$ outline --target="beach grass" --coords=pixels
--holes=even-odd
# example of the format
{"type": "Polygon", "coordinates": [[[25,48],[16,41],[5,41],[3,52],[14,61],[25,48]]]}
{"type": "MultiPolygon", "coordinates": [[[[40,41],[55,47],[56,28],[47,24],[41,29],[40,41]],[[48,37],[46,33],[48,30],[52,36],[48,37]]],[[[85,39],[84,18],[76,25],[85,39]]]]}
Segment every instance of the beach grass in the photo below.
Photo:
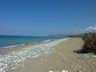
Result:
{"type": "Polygon", "coordinates": [[[84,41],[84,45],[82,49],[84,51],[89,53],[90,52],[94,53],[95,55],[96,53],[96,33],[94,32],[95,33],[89,32],[91,33],[85,33],[82,37],[82,38],[84,41]]]}

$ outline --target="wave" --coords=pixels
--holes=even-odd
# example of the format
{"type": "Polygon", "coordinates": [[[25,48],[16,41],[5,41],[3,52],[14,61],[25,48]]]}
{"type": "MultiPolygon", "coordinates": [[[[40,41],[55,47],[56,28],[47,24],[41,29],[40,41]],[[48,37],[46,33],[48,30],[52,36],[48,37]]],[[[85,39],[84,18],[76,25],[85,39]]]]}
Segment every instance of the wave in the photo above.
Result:
{"type": "Polygon", "coordinates": [[[28,43],[23,44],[13,45],[1,47],[0,46],[0,50],[8,49],[9,48],[13,48],[26,45],[34,44],[47,42],[53,41],[58,39],[51,40],[53,39],[49,39],[47,40],[40,41],[36,42],[28,43]]]}

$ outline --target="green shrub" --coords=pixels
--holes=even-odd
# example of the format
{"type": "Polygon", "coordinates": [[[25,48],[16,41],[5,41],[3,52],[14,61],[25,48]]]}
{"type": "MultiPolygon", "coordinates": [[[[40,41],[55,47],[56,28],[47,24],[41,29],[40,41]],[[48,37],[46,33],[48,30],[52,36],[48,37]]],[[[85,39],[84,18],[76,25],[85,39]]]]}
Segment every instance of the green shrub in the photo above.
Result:
{"type": "Polygon", "coordinates": [[[96,33],[95,32],[93,33],[87,33],[82,36],[82,38],[84,41],[84,48],[83,46],[82,51],[89,52],[91,52],[96,53],[96,33]]]}
{"type": "Polygon", "coordinates": [[[71,38],[72,36],[72,38],[81,37],[83,36],[80,35],[72,35],[67,37],[71,38]]]}

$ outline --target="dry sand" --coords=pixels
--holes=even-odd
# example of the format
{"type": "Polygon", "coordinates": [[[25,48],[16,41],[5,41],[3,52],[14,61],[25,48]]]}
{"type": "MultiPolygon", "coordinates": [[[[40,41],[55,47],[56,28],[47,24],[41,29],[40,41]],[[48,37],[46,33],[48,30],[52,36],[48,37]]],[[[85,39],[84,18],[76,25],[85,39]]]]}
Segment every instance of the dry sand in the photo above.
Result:
{"type": "Polygon", "coordinates": [[[58,71],[60,72],[62,70],[68,70],[72,72],[96,72],[96,57],[91,57],[92,54],[78,54],[72,51],[76,50],[81,49],[83,45],[84,44],[82,39],[80,38],[69,38],[69,39],[63,42],[58,45],[53,47],[55,51],[56,52],[51,53],[47,55],[40,56],[36,58],[28,60],[27,61],[26,63],[22,64],[22,66],[20,66],[15,69],[10,69],[7,71],[5,72],[49,72],[50,70],[54,70],[54,72],[58,71]]]}

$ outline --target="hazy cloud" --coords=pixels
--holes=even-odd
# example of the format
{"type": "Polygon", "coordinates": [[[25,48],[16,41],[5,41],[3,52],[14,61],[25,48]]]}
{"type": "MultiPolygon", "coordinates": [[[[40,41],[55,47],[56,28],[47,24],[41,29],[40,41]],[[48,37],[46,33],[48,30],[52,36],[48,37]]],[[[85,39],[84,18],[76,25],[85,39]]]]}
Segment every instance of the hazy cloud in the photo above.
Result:
{"type": "Polygon", "coordinates": [[[85,31],[81,29],[80,29],[80,31],[85,31]]]}
{"type": "Polygon", "coordinates": [[[93,27],[91,26],[85,29],[87,31],[96,31],[96,27],[93,27]]]}
{"type": "Polygon", "coordinates": [[[96,25],[92,26],[90,26],[84,29],[77,29],[74,27],[72,27],[74,31],[79,31],[84,32],[88,31],[86,32],[92,32],[96,31],[96,25]]]}
{"type": "Polygon", "coordinates": [[[78,29],[75,29],[75,31],[78,31],[78,29]]]}

